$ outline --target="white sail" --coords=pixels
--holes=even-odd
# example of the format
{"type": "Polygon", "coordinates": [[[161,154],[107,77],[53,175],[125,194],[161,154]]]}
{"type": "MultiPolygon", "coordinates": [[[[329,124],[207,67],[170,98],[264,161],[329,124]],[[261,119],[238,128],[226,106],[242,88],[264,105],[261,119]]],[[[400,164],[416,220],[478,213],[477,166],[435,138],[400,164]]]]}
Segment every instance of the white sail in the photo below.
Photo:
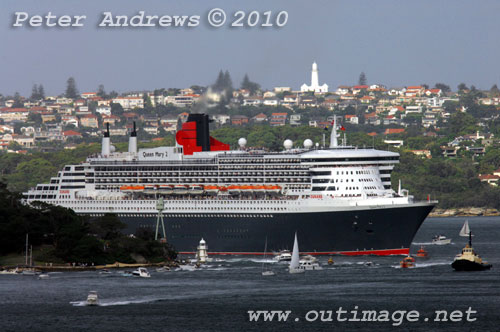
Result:
{"type": "Polygon", "coordinates": [[[466,220],[459,234],[459,236],[465,237],[469,237],[470,229],[468,223],[468,221],[466,220]]]}
{"type": "Polygon", "coordinates": [[[293,249],[292,256],[289,268],[290,270],[294,270],[298,269],[300,260],[299,257],[299,250],[298,246],[297,233],[295,233],[295,236],[293,249]]]}

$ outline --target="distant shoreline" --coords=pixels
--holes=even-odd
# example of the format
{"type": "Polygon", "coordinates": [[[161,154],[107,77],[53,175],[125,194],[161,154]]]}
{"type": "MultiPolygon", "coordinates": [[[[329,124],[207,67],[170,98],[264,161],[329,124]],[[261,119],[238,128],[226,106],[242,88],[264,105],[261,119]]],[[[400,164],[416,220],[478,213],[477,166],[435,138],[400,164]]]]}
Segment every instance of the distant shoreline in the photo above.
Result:
{"type": "Polygon", "coordinates": [[[458,217],[481,216],[500,216],[500,212],[496,209],[490,208],[464,207],[466,208],[461,208],[441,209],[437,208],[432,211],[429,215],[429,217],[458,217]]]}

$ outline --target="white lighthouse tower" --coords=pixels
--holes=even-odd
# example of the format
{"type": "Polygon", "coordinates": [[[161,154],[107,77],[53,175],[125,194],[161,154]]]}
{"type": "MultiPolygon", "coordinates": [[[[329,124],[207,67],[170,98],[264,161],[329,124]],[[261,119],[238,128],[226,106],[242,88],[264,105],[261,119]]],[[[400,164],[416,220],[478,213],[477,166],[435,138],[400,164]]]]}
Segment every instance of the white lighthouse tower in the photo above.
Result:
{"type": "Polygon", "coordinates": [[[301,86],[301,92],[309,92],[311,91],[317,93],[324,93],[328,92],[328,86],[327,84],[319,85],[319,81],[318,68],[316,61],[312,65],[311,80],[311,84],[309,87],[306,83],[301,86]]]}

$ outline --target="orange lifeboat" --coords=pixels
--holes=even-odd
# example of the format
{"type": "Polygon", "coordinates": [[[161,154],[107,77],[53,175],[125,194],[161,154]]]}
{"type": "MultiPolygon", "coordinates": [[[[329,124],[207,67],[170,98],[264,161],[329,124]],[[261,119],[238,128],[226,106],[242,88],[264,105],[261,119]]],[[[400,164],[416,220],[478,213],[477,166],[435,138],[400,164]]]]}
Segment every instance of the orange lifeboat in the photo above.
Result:
{"type": "Polygon", "coordinates": [[[240,186],[241,192],[242,193],[249,194],[253,193],[255,187],[254,186],[246,185],[242,185],[244,186],[240,186]]]}
{"type": "Polygon", "coordinates": [[[227,187],[227,191],[232,195],[239,195],[241,192],[241,187],[236,185],[231,185],[227,187]]]}
{"type": "Polygon", "coordinates": [[[157,189],[158,188],[154,185],[145,185],[144,188],[144,193],[147,194],[155,194],[157,189]]]}
{"type": "Polygon", "coordinates": [[[173,193],[179,195],[186,195],[188,192],[188,186],[179,184],[174,186],[173,193]]]}
{"type": "Polygon", "coordinates": [[[267,185],[269,186],[265,186],[265,189],[266,193],[271,194],[279,194],[281,190],[281,187],[276,185],[267,185]]]}
{"type": "Polygon", "coordinates": [[[219,191],[219,187],[212,185],[206,185],[204,188],[204,189],[207,194],[214,195],[218,193],[219,191]]]}
{"type": "Polygon", "coordinates": [[[400,267],[403,268],[411,268],[415,267],[415,259],[413,257],[409,256],[406,256],[400,263],[400,267]]]}
{"type": "Polygon", "coordinates": [[[173,190],[173,186],[169,185],[160,185],[159,188],[159,193],[162,194],[169,195],[167,194],[172,194],[173,190]]]}
{"type": "Polygon", "coordinates": [[[189,188],[188,193],[192,195],[199,195],[203,194],[204,190],[203,186],[202,185],[198,185],[194,184],[195,185],[190,185],[189,188]]]}
{"type": "Polygon", "coordinates": [[[417,252],[416,256],[420,258],[428,258],[429,256],[428,257],[428,252],[425,250],[423,246],[421,246],[421,247],[417,252]]]}

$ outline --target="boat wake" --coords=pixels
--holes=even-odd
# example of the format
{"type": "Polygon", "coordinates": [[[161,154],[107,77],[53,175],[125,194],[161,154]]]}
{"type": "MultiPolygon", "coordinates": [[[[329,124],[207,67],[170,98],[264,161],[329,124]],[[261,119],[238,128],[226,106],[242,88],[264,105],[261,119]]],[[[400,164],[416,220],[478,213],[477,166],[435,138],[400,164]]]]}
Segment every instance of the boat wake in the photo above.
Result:
{"type": "MultiPolygon", "coordinates": [[[[418,268],[425,268],[429,267],[446,265],[450,265],[450,263],[448,262],[432,262],[428,263],[417,263],[416,262],[415,267],[409,269],[418,268]]],[[[399,269],[402,267],[399,265],[393,265],[392,268],[396,268],[399,269]]]]}
{"type": "MultiPolygon", "coordinates": [[[[96,306],[118,306],[134,304],[139,304],[156,302],[163,301],[167,300],[167,298],[147,298],[143,299],[121,300],[117,301],[109,300],[99,300],[99,302],[96,306]]],[[[76,301],[74,302],[70,302],[71,305],[78,307],[89,306],[87,302],[88,301],[76,301]]]]}

